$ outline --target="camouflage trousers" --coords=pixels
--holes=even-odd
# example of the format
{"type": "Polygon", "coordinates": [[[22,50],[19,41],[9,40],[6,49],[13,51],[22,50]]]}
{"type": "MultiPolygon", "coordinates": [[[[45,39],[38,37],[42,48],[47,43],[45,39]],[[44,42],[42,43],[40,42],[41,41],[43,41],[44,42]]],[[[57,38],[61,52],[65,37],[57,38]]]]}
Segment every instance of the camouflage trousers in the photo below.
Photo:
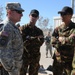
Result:
{"type": "Polygon", "coordinates": [[[24,55],[23,59],[23,63],[20,73],[20,75],[26,75],[27,71],[29,74],[30,75],[38,75],[38,71],[40,66],[39,62],[40,60],[40,53],[38,56],[34,55],[34,57],[29,56],[31,57],[25,57],[24,55]]]}
{"type": "Polygon", "coordinates": [[[61,57],[57,57],[57,59],[56,59],[55,55],[53,58],[54,58],[53,67],[53,75],[71,75],[71,73],[72,67],[71,62],[64,63],[60,62],[59,62],[56,60],[60,58],[61,57]]]}

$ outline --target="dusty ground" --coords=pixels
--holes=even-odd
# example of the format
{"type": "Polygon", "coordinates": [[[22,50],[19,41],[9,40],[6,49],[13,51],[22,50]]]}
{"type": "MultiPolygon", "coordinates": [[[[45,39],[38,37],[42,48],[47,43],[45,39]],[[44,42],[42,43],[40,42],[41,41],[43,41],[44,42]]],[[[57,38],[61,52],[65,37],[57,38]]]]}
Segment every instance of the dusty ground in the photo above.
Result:
{"type": "MultiPolygon", "coordinates": [[[[41,54],[40,65],[43,65],[44,69],[47,69],[49,65],[52,65],[53,64],[53,60],[50,55],[51,54],[48,54],[48,58],[46,58],[46,53],[45,46],[46,48],[45,44],[43,44],[40,49],[41,54]]],[[[42,72],[38,74],[40,75],[53,75],[52,72],[45,70],[46,71],[40,71],[42,72]]],[[[53,52],[54,52],[54,51],[53,50],[53,52]]]]}

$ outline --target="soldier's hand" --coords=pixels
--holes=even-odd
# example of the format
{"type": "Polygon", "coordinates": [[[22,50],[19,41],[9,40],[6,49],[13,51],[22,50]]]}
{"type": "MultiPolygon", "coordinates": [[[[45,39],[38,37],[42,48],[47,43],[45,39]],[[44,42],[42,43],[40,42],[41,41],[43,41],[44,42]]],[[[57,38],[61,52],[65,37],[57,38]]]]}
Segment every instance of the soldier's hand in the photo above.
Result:
{"type": "Polygon", "coordinates": [[[65,37],[60,37],[58,38],[59,42],[63,42],[65,39],[65,37]]]}
{"type": "Polygon", "coordinates": [[[57,50],[55,53],[56,56],[60,56],[60,54],[57,50]]]}
{"type": "Polygon", "coordinates": [[[74,33],[70,35],[69,38],[74,38],[75,36],[75,34],[74,33]]]}

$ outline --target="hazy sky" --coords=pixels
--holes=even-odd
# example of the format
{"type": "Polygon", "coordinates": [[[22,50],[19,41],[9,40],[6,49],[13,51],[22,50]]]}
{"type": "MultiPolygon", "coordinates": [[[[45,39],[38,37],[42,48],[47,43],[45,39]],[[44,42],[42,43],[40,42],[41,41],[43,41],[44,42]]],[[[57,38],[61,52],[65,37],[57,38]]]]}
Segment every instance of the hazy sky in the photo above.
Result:
{"type": "Polygon", "coordinates": [[[22,25],[29,22],[29,14],[32,9],[36,9],[39,10],[40,14],[40,16],[43,16],[45,18],[49,18],[50,20],[49,24],[52,25],[53,25],[53,18],[59,16],[58,11],[59,11],[65,6],[72,6],[71,1],[72,0],[2,0],[4,1],[0,0],[0,6],[1,4],[3,8],[4,18],[3,16],[4,20],[6,16],[5,6],[7,2],[19,2],[20,3],[22,7],[25,11],[23,14],[23,16],[20,23],[22,25]]]}

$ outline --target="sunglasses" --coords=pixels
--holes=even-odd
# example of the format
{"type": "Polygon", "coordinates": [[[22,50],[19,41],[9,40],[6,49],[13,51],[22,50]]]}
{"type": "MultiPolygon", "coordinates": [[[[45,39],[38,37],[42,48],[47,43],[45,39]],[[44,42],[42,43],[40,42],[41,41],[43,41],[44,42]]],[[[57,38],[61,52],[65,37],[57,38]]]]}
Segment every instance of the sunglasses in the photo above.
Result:
{"type": "Polygon", "coordinates": [[[62,16],[71,15],[69,13],[63,13],[59,14],[62,16]]]}
{"type": "Polygon", "coordinates": [[[14,10],[11,11],[15,11],[19,14],[22,14],[22,11],[14,10]]]}
{"type": "Polygon", "coordinates": [[[33,14],[31,14],[31,16],[37,18],[38,16],[39,15],[33,14]]]}

